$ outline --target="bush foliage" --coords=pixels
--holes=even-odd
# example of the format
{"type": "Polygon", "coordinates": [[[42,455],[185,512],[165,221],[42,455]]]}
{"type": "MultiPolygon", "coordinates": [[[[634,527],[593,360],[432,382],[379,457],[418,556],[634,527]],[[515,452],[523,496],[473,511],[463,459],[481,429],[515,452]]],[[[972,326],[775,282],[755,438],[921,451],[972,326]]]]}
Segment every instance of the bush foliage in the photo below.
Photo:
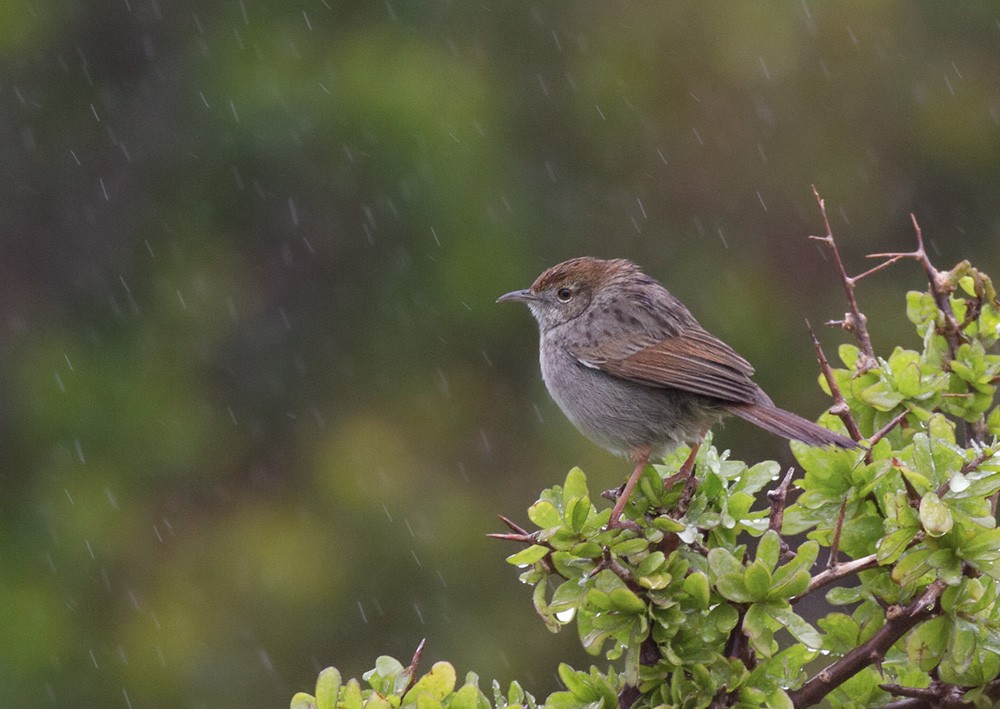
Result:
{"type": "MultiPolygon", "coordinates": [[[[826,700],[839,707],[904,706],[993,706],[1000,694],[1000,530],[996,525],[1000,478],[1000,409],[994,400],[1000,375],[1000,355],[992,353],[1000,336],[1000,305],[990,279],[965,261],[946,273],[932,267],[917,230],[919,248],[913,254],[885,254],[883,266],[912,258],[928,275],[928,289],[906,294],[905,312],[921,340],[918,350],[898,346],[882,357],[875,354],[852,291],[857,280],[841,272],[851,309],[840,324],[858,343],[839,346],[840,367],[831,366],[817,343],[821,385],[835,402],[820,422],[854,437],[863,445],[856,451],[791,444],[797,465],[784,474],[773,460],[747,465],[705,441],[698,452],[692,479],[673,479],[690,451],[682,448],[661,463],[648,466],[626,510],[627,526],[607,529],[610,508],[598,508],[583,471],[573,468],[562,484],[543,491],[527,514],[535,529],[496,535],[526,545],[508,558],[533,591],[534,609],[552,632],[573,626],[585,651],[610,661],[607,670],[558,667],[564,689],[545,698],[545,707],[805,707],[826,700]],[[810,620],[799,612],[801,600],[820,595],[826,612],[810,620]]],[[[495,682],[489,697],[471,672],[459,688],[452,665],[439,662],[418,679],[418,667],[384,657],[361,679],[343,683],[335,669],[322,672],[314,695],[299,693],[292,701],[292,708],[432,707],[475,708],[536,705],[515,682],[505,694],[495,682]]],[[[831,234],[822,239],[841,262],[831,234]]]]}

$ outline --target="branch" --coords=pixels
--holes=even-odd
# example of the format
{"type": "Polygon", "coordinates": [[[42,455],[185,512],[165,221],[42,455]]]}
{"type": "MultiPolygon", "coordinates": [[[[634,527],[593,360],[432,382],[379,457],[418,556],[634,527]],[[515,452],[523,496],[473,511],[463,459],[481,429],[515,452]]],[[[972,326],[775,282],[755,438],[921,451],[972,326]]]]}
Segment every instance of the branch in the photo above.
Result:
{"type": "Polygon", "coordinates": [[[939,614],[938,600],[947,585],[940,579],[930,584],[919,598],[906,606],[892,606],[887,609],[886,622],[868,641],[858,646],[811,678],[801,688],[787,692],[795,708],[804,708],[816,704],[835,688],[839,686],[863,669],[882,660],[888,650],[910,630],[921,622],[939,614]]]}
{"type": "Polygon", "coordinates": [[[954,359],[957,349],[966,340],[961,332],[961,328],[955,316],[948,296],[955,289],[949,282],[948,274],[937,270],[930,261],[925,248],[922,236],[922,231],[914,214],[910,214],[917,241],[917,249],[911,252],[899,252],[870,254],[868,258],[884,258],[888,259],[882,266],[888,265],[903,258],[909,258],[917,260],[923,268],[927,276],[930,290],[938,309],[945,321],[944,327],[939,330],[948,343],[950,357],[954,359]]]}
{"type": "Polygon", "coordinates": [[[522,543],[531,545],[532,544],[538,543],[538,533],[534,532],[530,533],[508,518],[502,515],[498,515],[499,519],[507,526],[511,529],[513,533],[488,533],[486,536],[493,538],[522,543]]]}
{"type": "MultiPolygon", "coordinates": [[[[844,423],[852,439],[856,441],[861,441],[863,437],[851,413],[848,405],[836,381],[832,368],[827,359],[819,341],[807,319],[807,327],[814,345],[815,353],[823,374],[835,403],[829,410],[840,418],[844,423]]],[[[866,457],[866,462],[870,463],[870,451],[866,457]]]]}
{"type": "Polygon", "coordinates": [[[912,410],[911,405],[895,417],[872,436],[869,441],[869,451],[866,457],[866,462],[871,464],[871,448],[883,438],[897,426],[904,421],[906,417],[912,410]]]}
{"type": "Polygon", "coordinates": [[[404,670],[409,676],[408,682],[401,696],[404,696],[415,683],[417,671],[424,647],[426,642],[426,637],[420,641],[414,653],[410,665],[404,670]]]}
{"type": "Polygon", "coordinates": [[[813,577],[804,593],[791,600],[794,602],[814,591],[848,576],[878,566],[877,554],[872,554],[855,560],[837,564],[813,577]]]}
{"type": "Polygon", "coordinates": [[[840,276],[848,303],[849,309],[843,321],[830,321],[829,325],[838,325],[853,334],[858,342],[861,354],[856,364],[856,374],[861,374],[875,367],[877,363],[866,324],[866,318],[860,311],[854,292],[857,282],[864,278],[889,265],[889,261],[854,277],[848,276],[834,238],[825,207],[825,201],[820,196],[817,189],[813,186],[813,193],[817,202],[826,230],[826,236],[810,236],[809,238],[826,244],[832,254],[840,276]]]}
{"type": "Polygon", "coordinates": [[[839,545],[846,512],[847,498],[845,497],[840,508],[830,548],[827,566],[828,570],[838,566],[837,558],[839,554],[839,545]]]}
{"type": "MultiPolygon", "coordinates": [[[[983,463],[996,455],[998,451],[997,449],[988,448],[966,463],[959,469],[959,474],[965,475],[979,467],[983,463]]],[[[944,483],[937,489],[936,494],[941,497],[950,490],[950,486],[951,480],[944,483]]]]}
{"type": "Polygon", "coordinates": [[[782,554],[789,554],[790,551],[787,543],[781,535],[781,530],[783,523],[783,517],[789,488],[791,484],[795,469],[791,466],[782,481],[776,489],[767,492],[767,496],[770,501],[769,529],[773,530],[778,533],[779,537],[781,550],[782,554]]]}

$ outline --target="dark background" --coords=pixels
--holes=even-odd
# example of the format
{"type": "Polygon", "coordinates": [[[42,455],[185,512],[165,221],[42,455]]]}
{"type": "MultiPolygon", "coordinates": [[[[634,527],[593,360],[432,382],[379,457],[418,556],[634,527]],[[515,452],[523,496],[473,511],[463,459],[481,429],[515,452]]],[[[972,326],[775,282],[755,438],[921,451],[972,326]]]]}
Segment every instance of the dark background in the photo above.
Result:
{"type": "MultiPolygon", "coordinates": [[[[571,631],[550,637],[504,558],[514,547],[485,538],[501,512],[521,521],[537,494],[579,463],[597,491],[622,482],[630,467],[580,438],[548,399],[537,372],[535,327],[524,308],[494,305],[498,294],[528,285],[542,268],[574,255],[628,256],[669,285],[708,327],[756,364],[760,381],[778,403],[813,417],[825,407],[805,326],[842,316],[844,300],[827,254],[806,236],[822,232],[810,185],[820,188],[851,271],[862,271],[868,252],[913,248],[910,211],[917,214],[939,267],[967,257],[997,275],[1000,162],[1000,13],[995,3],[825,3],[423,2],[70,0],[57,3],[0,2],[0,451],[0,704],[7,706],[283,706],[327,664],[358,675],[383,652],[407,661],[420,638],[428,638],[425,663],[444,658],[489,680],[519,679],[541,698],[554,688],[558,660],[588,665],[571,631]]],[[[862,284],[858,291],[880,353],[916,339],[902,318],[904,290],[923,286],[918,267],[905,262],[862,284]]],[[[716,437],[738,459],[789,458],[785,442],[732,421],[716,437]]],[[[821,332],[832,356],[841,334],[821,332]]]]}

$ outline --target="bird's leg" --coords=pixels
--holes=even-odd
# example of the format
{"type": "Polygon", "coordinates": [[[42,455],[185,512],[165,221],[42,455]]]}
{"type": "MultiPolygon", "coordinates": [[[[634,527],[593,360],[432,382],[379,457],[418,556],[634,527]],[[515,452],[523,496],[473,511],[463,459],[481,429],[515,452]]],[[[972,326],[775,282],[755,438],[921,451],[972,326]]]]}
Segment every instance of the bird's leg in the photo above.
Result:
{"type": "Polygon", "coordinates": [[[704,437],[704,433],[696,442],[691,445],[691,452],[676,474],[670,476],[664,480],[664,487],[672,486],[676,482],[684,478],[691,479],[694,477],[694,468],[697,455],[704,437]]]}
{"type": "Polygon", "coordinates": [[[608,528],[623,526],[620,520],[621,515],[632,493],[648,462],[650,452],[648,448],[641,448],[631,452],[630,457],[636,465],[632,474],[619,495],[610,517],[608,524],[608,528]]]}

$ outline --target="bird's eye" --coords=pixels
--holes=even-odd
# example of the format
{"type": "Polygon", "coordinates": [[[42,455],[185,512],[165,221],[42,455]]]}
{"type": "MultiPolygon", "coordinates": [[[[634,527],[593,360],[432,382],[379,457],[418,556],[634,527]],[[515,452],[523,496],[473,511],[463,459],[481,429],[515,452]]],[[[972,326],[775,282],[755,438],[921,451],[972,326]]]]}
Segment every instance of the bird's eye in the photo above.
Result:
{"type": "Polygon", "coordinates": [[[567,287],[563,287],[558,290],[556,294],[558,299],[562,302],[567,302],[571,299],[572,295],[572,290],[567,287]]]}

